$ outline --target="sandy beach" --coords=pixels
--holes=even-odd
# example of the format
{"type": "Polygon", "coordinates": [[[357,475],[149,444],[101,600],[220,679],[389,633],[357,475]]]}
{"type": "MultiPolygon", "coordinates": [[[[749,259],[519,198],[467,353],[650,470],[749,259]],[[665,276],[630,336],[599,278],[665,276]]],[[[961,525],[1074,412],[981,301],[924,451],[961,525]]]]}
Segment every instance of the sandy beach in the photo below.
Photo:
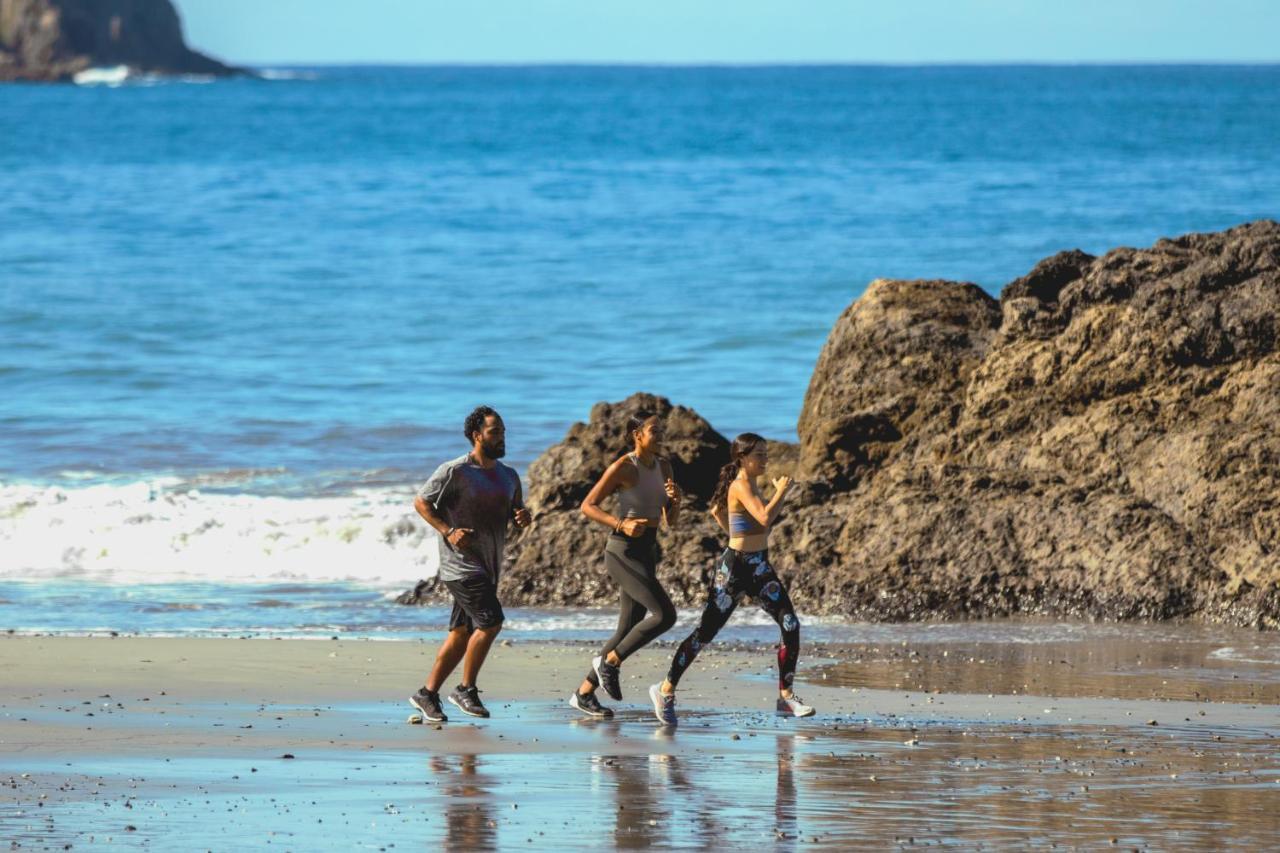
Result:
{"type": "Polygon", "coordinates": [[[796,688],[820,713],[806,721],[776,718],[767,649],[711,649],[686,677],[679,729],[659,729],[642,698],[665,666],[668,649],[648,649],[629,663],[614,721],[582,720],[564,702],[589,654],[587,645],[517,643],[496,648],[480,684],[494,718],[480,721],[455,712],[447,725],[410,725],[406,698],[431,662],[435,642],[13,637],[0,642],[0,834],[12,849],[348,849],[529,847],[824,847],[929,845],[1178,848],[1267,846],[1280,833],[1280,734],[1274,664],[1242,686],[1240,665],[1207,666],[1169,679],[1169,649],[1126,647],[1124,661],[1147,660],[1132,672],[1098,647],[969,650],[862,646],[810,649],[796,688]]]}

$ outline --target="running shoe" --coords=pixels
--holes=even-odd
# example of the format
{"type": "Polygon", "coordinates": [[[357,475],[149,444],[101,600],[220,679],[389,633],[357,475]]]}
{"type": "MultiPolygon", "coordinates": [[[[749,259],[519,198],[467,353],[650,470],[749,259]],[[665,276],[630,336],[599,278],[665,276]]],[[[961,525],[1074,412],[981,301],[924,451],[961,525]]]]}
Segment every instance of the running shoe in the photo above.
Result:
{"type": "Polygon", "coordinates": [[[793,693],[790,698],[778,698],[776,708],[779,715],[799,717],[807,717],[815,714],[815,708],[804,703],[802,699],[797,695],[793,693]]]}
{"type": "Polygon", "coordinates": [[[445,722],[449,719],[443,712],[438,692],[428,690],[424,686],[409,698],[410,705],[423,714],[424,720],[432,722],[445,722]]]}
{"type": "Polygon", "coordinates": [[[449,701],[465,713],[472,716],[488,718],[490,713],[481,702],[478,695],[479,691],[475,686],[467,687],[460,685],[447,697],[449,701]]]}
{"type": "Polygon", "coordinates": [[[621,701],[622,695],[619,682],[620,672],[619,667],[611,664],[600,655],[592,659],[592,665],[601,686],[614,701],[621,701]]]}
{"type": "Polygon", "coordinates": [[[591,717],[604,718],[610,718],[614,715],[611,709],[600,704],[594,692],[584,694],[580,692],[575,692],[569,701],[570,706],[591,717]]]}
{"type": "Polygon", "coordinates": [[[649,695],[653,704],[655,716],[662,725],[675,727],[678,723],[676,708],[676,700],[674,692],[669,694],[664,694],[661,689],[661,683],[656,683],[649,688],[649,695]]]}

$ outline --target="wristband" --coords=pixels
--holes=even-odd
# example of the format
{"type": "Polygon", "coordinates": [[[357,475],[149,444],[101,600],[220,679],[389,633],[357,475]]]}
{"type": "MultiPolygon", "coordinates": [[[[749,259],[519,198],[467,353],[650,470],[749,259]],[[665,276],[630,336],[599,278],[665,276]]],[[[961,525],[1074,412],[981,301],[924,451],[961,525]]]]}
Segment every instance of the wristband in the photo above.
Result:
{"type": "Polygon", "coordinates": [[[445,534],[445,538],[447,539],[454,533],[457,528],[451,526],[445,534]]]}

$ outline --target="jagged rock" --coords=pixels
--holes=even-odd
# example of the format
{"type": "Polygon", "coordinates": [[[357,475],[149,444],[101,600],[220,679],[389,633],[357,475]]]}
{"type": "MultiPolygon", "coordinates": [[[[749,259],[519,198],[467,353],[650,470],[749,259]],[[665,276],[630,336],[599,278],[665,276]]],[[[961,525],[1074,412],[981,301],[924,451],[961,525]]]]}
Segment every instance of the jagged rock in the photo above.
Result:
{"type": "MultiPolygon", "coordinates": [[[[1280,223],[1260,221],[1219,233],[1162,240],[1149,249],[1117,249],[1097,259],[1079,251],[1056,254],[1007,287],[998,303],[973,285],[936,281],[877,281],[841,315],[819,359],[799,424],[800,448],[775,448],[772,475],[792,466],[806,480],[773,530],[771,556],[801,611],[895,620],[1036,613],[1111,618],[1197,617],[1260,626],[1280,627],[1280,352],[1280,223]]],[[[530,468],[530,502],[539,517],[534,527],[510,546],[505,598],[513,604],[611,604],[616,593],[599,563],[604,534],[581,519],[576,506],[609,459],[624,449],[619,422],[635,397],[615,407],[600,406],[530,468]]],[[[678,604],[697,604],[704,594],[706,573],[725,538],[698,506],[679,529],[663,535],[663,579],[678,604]]],[[[703,501],[728,450],[723,439],[689,409],[668,417],[669,443],[680,451],[686,485],[703,501]]]]}
{"type": "Polygon", "coordinates": [[[563,441],[549,449],[529,466],[527,502],[536,522],[509,546],[504,592],[513,601],[584,605],[609,605],[618,594],[603,568],[603,548],[608,531],[584,519],[579,504],[610,463],[630,448],[625,424],[630,416],[643,411],[661,416],[665,430],[664,454],[671,463],[675,478],[688,495],[688,506],[680,526],[662,534],[663,580],[676,603],[688,604],[702,596],[703,575],[720,545],[717,526],[704,510],[722,467],[729,459],[729,442],[694,411],[652,394],[635,394],[618,403],[600,403],[592,408],[588,422],[572,425],[563,441]]]}
{"type": "Polygon", "coordinates": [[[183,38],[180,20],[170,0],[0,0],[0,80],[65,81],[87,68],[124,65],[135,71],[163,74],[193,74],[223,76],[245,73],[188,48],[183,38]]]}
{"type": "MultiPolygon", "coordinates": [[[[695,412],[659,396],[639,392],[618,403],[600,402],[592,408],[588,422],[572,424],[563,440],[549,449],[531,463],[526,480],[526,503],[534,517],[534,524],[509,538],[502,588],[503,600],[512,604],[613,605],[618,592],[603,568],[603,548],[609,531],[588,521],[580,512],[581,501],[610,464],[631,447],[625,428],[629,417],[644,411],[662,417],[665,430],[664,455],[671,462],[675,479],[686,492],[689,506],[679,527],[662,533],[663,580],[676,603],[688,606],[701,600],[705,573],[723,544],[719,530],[706,511],[706,503],[729,456],[729,442],[695,412]]],[[[446,591],[426,581],[396,599],[402,603],[413,604],[442,601],[446,591]]],[[[787,453],[784,445],[779,454],[785,465],[787,453]]]]}
{"type": "Polygon", "coordinates": [[[704,505],[714,489],[720,469],[729,459],[728,441],[692,410],[651,394],[637,393],[618,403],[600,402],[593,407],[587,423],[574,423],[563,441],[546,451],[531,464],[528,472],[527,505],[536,514],[567,509],[576,511],[582,500],[610,463],[632,448],[625,429],[628,417],[645,411],[662,417],[665,429],[664,454],[672,464],[675,478],[693,501],[704,505]]]}
{"type": "MultiPolygon", "coordinates": [[[[1002,321],[992,335],[971,336],[960,368],[936,371],[912,391],[916,410],[934,417],[877,457],[817,459],[808,469],[831,476],[827,506],[799,507],[792,522],[801,530],[815,512],[829,526],[832,513],[840,518],[835,542],[791,539],[780,525],[775,551],[798,567],[791,594],[800,602],[871,618],[1047,613],[1125,618],[1197,615],[1253,624],[1274,624],[1280,567],[1280,441],[1273,427],[1280,417],[1280,359],[1276,351],[1276,317],[1280,304],[1280,224],[1260,222],[1223,232],[1159,241],[1152,249],[1118,249],[1097,260],[1078,252],[1056,255],[1007,288],[1001,297],[1002,321]]],[[[929,319],[936,310],[937,296],[920,293],[919,283],[879,283],[914,296],[905,325],[929,319]]],[[[870,336],[842,344],[849,351],[881,346],[870,336]]],[[[847,395],[853,406],[865,406],[865,389],[847,395]]],[[[838,370],[870,360],[856,354],[838,370]]]]}
{"type": "Polygon", "coordinates": [[[960,405],[965,380],[988,347],[1000,323],[999,304],[975,285],[936,281],[876,280],[841,316],[823,348],[807,392],[799,424],[801,477],[823,481],[838,490],[848,489],[864,469],[875,468],[899,450],[902,442],[947,429],[960,405]]]}

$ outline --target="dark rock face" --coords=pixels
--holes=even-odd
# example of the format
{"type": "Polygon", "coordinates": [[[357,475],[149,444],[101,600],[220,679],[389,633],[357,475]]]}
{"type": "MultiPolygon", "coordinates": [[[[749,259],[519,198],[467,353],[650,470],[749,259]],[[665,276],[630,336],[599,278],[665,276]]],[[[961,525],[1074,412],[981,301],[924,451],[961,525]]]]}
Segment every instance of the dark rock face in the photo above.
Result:
{"type": "MultiPolygon", "coordinates": [[[[1280,351],[1280,223],[1261,221],[1221,232],[1160,241],[1149,249],[1118,249],[1098,258],[1072,251],[1051,257],[1006,288],[998,303],[973,285],[936,281],[877,281],[841,315],[819,358],[799,425],[800,447],[775,447],[771,475],[794,469],[804,482],[774,528],[770,553],[800,611],[897,620],[1039,613],[1114,618],[1199,618],[1280,627],[1280,351]]],[[[610,459],[622,452],[626,406],[663,407],[682,485],[704,501],[728,450],[724,439],[692,411],[639,395],[618,405],[602,405],[529,468],[530,501],[538,522],[511,545],[504,594],[513,604],[611,604],[617,596],[600,563],[605,536],[578,513],[577,504],[610,459]]],[[[697,505],[677,530],[663,533],[662,579],[678,604],[700,604],[709,567],[727,538],[697,505]]]]}
{"type": "Polygon", "coordinates": [[[576,512],[582,500],[610,464],[633,447],[625,429],[628,418],[643,413],[660,416],[665,429],[664,454],[672,465],[675,479],[694,501],[704,505],[714,489],[721,467],[729,461],[729,442],[692,410],[650,394],[638,393],[618,403],[601,402],[592,408],[588,422],[572,425],[563,441],[549,449],[529,466],[527,503],[535,514],[570,509],[576,512]]]}
{"type": "Polygon", "coordinates": [[[608,466],[631,447],[625,429],[628,417],[644,411],[662,418],[665,429],[665,457],[671,462],[675,479],[687,493],[689,504],[680,525],[663,536],[664,582],[676,603],[692,604],[701,594],[702,575],[721,545],[716,524],[704,510],[721,468],[729,459],[729,442],[693,411],[651,394],[636,394],[618,403],[600,403],[593,407],[587,423],[574,423],[563,441],[549,449],[529,466],[527,503],[536,522],[510,545],[503,592],[514,601],[587,605],[611,605],[618,594],[603,568],[603,548],[609,531],[587,520],[579,511],[581,501],[608,466]]]}
{"type": "Polygon", "coordinates": [[[975,285],[935,281],[876,281],[870,284],[865,294],[842,314],[823,349],[808,390],[798,428],[801,448],[799,476],[826,482],[835,490],[846,490],[864,473],[873,470],[897,453],[903,442],[947,429],[958,410],[967,377],[984,354],[1000,324],[1000,306],[975,285]]]}
{"type": "Polygon", "coordinates": [[[0,80],[64,81],[88,67],[126,65],[137,71],[167,74],[231,75],[241,72],[186,47],[177,13],[169,0],[0,0],[0,80]]]}
{"type": "MultiPolygon", "coordinates": [[[[1190,615],[1275,626],[1280,575],[1280,441],[1273,426],[1280,414],[1280,360],[1275,347],[1280,300],[1280,224],[1260,221],[1225,232],[1161,241],[1149,249],[1118,249],[1096,260],[1076,251],[1049,258],[1003,292],[997,323],[968,323],[969,335],[931,335],[929,365],[939,364],[939,348],[952,360],[917,376],[912,411],[927,417],[879,454],[822,457],[812,435],[824,435],[812,409],[800,423],[805,467],[830,486],[825,503],[799,507],[775,535],[780,556],[798,566],[791,595],[800,602],[862,617],[902,619],[1025,612],[1150,619],[1190,615]]],[[[952,305],[964,286],[881,281],[851,308],[831,336],[846,356],[819,366],[809,393],[830,411],[840,411],[829,399],[830,375],[871,364],[885,352],[884,338],[907,338],[910,327],[937,328],[940,303],[952,305]],[[890,329],[864,334],[858,322],[868,300],[890,329]],[[889,291],[900,299],[897,317],[876,308],[889,291]]],[[[861,413],[881,376],[868,371],[841,397],[861,413]]],[[[904,387],[900,367],[884,384],[892,391],[904,387]]],[[[899,350],[900,365],[921,355],[906,347],[899,350]]]]}

